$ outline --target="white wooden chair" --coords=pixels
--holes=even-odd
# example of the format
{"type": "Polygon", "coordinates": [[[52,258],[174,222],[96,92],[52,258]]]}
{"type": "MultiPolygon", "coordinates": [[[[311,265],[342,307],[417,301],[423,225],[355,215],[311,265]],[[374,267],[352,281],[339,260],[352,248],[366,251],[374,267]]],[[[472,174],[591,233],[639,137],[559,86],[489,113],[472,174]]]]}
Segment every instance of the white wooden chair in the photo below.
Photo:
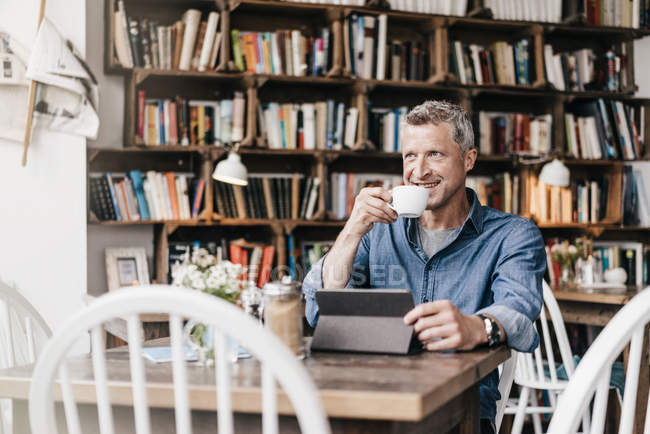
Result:
{"type": "MultiPolygon", "coordinates": [[[[0,368],[7,368],[31,363],[35,361],[46,342],[52,335],[50,328],[35,308],[15,289],[5,284],[0,281],[0,368]]],[[[12,432],[11,409],[11,402],[7,400],[0,400],[0,433],[7,432],[12,432]]]]}
{"type": "Polygon", "coordinates": [[[495,420],[496,431],[498,434],[499,431],[510,393],[514,378],[515,371],[517,363],[518,352],[514,351],[511,351],[511,357],[499,366],[500,375],[498,388],[501,398],[496,404],[496,408],[497,410],[495,420]]]}
{"type": "MultiPolygon", "coordinates": [[[[554,434],[567,434],[575,432],[580,421],[580,416],[588,407],[594,397],[591,424],[591,433],[602,433],[604,428],[612,364],[629,342],[630,346],[619,429],[618,433],[631,433],[633,428],[641,360],[647,360],[641,355],[649,349],[643,347],[645,326],[650,322],[650,286],[643,291],[638,294],[620,310],[601,332],[582,359],[559,401],[559,405],[552,418],[549,429],[554,434]]],[[[644,434],[650,433],[650,404],[645,416],[644,434]]]]}
{"type": "Polygon", "coordinates": [[[319,434],[330,433],[329,424],[313,382],[302,364],[278,338],[235,306],[218,298],[196,291],[163,285],[149,285],[137,288],[131,287],[112,292],[99,298],[68,321],[47,345],[34,371],[29,400],[29,417],[33,433],[48,434],[57,433],[52,397],[54,377],[59,371],[67,425],[70,433],[81,433],[76,406],[71,390],[64,359],[69,349],[78,337],[90,330],[99,422],[102,434],[115,432],[108,392],[105,355],[102,337],[102,322],[118,316],[127,316],[128,322],[130,365],[136,433],[151,433],[141,341],[137,337],[141,326],[139,313],[168,313],[173,358],[172,367],[174,388],[176,432],[180,434],[192,433],[188,396],[186,363],[183,358],[183,320],[191,318],[214,326],[219,332],[215,333],[217,400],[219,404],[217,419],[220,434],[232,433],[234,428],[230,396],[230,364],[227,353],[227,336],[231,337],[262,362],[262,375],[263,427],[264,433],[278,433],[275,379],[279,382],[292,403],[302,432],[319,434]]]}
{"type": "MultiPolygon", "coordinates": [[[[520,386],[520,395],[518,400],[509,402],[505,410],[505,414],[515,414],[512,429],[512,434],[521,434],[526,414],[531,414],[535,434],[541,434],[542,428],[540,414],[553,413],[557,406],[557,396],[563,392],[568,382],[557,378],[557,370],[559,366],[556,362],[553,350],[554,344],[547,319],[546,311],[548,311],[556,340],[555,343],[559,349],[561,361],[565,368],[568,377],[571,378],[575,369],[574,361],[565,326],[558,304],[548,284],[543,280],[543,291],[544,307],[541,311],[539,319],[541,324],[540,344],[533,353],[519,353],[515,372],[514,383],[520,386]],[[549,398],[549,406],[540,406],[537,401],[536,390],[546,390],[549,398]],[[549,374],[545,373],[545,364],[549,374]]],[[[587,414],[583,418],[584,423],[583,430],[588,433],[589,418],[587,414]]]]}

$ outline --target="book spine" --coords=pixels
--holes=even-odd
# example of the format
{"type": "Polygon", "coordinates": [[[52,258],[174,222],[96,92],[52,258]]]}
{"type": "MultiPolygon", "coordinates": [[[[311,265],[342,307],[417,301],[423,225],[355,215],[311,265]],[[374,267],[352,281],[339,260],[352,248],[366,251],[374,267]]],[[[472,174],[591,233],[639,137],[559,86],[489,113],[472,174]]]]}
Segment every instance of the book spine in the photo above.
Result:
{"type": "Polygon", "coordinates": [[[182,38],[182,48],[180,48],[180,56],[178,68],[181,70],[188,70],[190,69],[200,23],[201,12],[194,9],[190,9],[183,15],[184,31],[182,38]]]}
{"type": "Polygon", "coordinates": [[[131,51],[133,55],[134,67],[142,67],[144,66],[142,58],[140,36],[139,27],[139,23],[137,19],[132,17],[128,17],[129,30],[131,51]]]}
{"type": "Polygon", "coordinates": [[[245,104],[245,100],[243,92],[235,92],[233,101],[232,124],[232,141],[237,142],[241,141],[244,137],[244,124],[245,104]]]}

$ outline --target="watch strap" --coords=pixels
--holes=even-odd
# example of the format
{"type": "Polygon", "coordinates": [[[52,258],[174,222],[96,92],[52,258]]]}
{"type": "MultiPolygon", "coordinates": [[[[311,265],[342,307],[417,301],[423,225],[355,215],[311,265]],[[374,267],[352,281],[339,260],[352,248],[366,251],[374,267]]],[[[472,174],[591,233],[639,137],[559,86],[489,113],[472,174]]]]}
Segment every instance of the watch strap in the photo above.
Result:
{"type": "Polygon", "coordinates": [[[498,325],[495,320],[487,316],[482,314],[478,314],[477,316],[482,319],[485,329],[487,337],[487,344],[489,347],[493,347],[501,343],[501,333],[498,325]]]}

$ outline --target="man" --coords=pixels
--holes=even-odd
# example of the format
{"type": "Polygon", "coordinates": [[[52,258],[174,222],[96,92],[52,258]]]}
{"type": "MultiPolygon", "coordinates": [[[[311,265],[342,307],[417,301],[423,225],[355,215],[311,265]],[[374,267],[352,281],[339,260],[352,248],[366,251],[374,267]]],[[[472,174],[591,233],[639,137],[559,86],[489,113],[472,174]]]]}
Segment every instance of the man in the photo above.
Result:
{"type": "MultiPolygon", "coordinates": [[[[359,287],[386,288],[407,287],[411,291],[417,306],[404,316],[405,323],[414,325],[414,331],[426,350],[470,350],[478,346],[505,343],[517,351],[530,352],[539,344],[534,324],[542,305],[542,280],[545,267],[545,252],[540,232],[530,220],[481,206],[474,192],[465,187],[466,174],[473,168],[477,157],[472,126],[467,114],[460,106],[446,102],[428,101],[413,109],[408,115],[401,136],[404,184],[421,186],[430,190],[426,210],[418,219],[401,218],[388,206],[392,199],[391,192],[379,187],[363,188],[357,197],[349,219],[328,254],[312,267],[303,284],[307,302],[307,319],[313,327],[318,319],[318,307],[315,300],[315,292],[321,288],[359,287]]],[[[481,432],[493,433],[498,394],[498,374],[495,370],[482,380],[480,386],[481,432]]]]}

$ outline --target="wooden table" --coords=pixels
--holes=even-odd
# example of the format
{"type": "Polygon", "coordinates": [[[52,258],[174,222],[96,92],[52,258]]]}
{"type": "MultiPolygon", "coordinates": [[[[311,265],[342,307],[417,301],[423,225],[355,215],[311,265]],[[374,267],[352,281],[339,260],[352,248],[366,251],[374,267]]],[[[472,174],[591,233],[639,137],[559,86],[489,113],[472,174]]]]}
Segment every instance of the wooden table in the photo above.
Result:
{"type": "MultiPolygon", "coordinates": [[[[554,289],[554,294],[557,300],[565,322],[598,326],[605,326],[618,311],[637,294],[643,290],[643,286],[630,286],[623,289],[613,288],[591,289],[580,288],[572,289],[554,289]]],[[[648,338],[650,329],[646,327],[644,342],[645,351],[642,356],[639,378],[639,382],[635,420],[635,433],[643,433],[643,422],[645,417],[648,393],[648,387],[650,383],[650,361],[648,353],[648,338]]],[[[629,345],[624,352],[624,362],[627,367],[629,351],[629,345]]]]}
{"type": "MultiPolygon", "coordinates": [[[[426,353],[410,356],[397,356],[316,352],[303,361],[315,382],[334,432],[355,433],[376,433],[443,432],[478,433],[479,404],[478,381],[507,359],[510,353],[505,347],[456,353],[426,353]]],[[[232,406],[237,413],[236,422],[237,432],[258,432],[261,425],[252,426],[260,420],[261,403],[259,363],[252,359],[239,360],[233,373],[232,406]]],[[[195,432],[214,432],[216,401],[214,369],[188,363],[189,392],[195,432]]],[[[173,432],[173,415],[169,409],[174,407],[171,364],[154,364],[146,362],[146,373],[150,406],[158,408],[152,410],[153,431],[158,433],[173,432]]],[[[116,422],[129,425],[116,432],[128,432],[128,426],[132,426],[132,405],[127,352],[120,350],[107,352],[107,365],[111,400],[113,404],[116,422]]],[[[0,370],[0,396],[14,399],[14,413],[19,433],[29,433],[26,412],[32,366],[0,370]]],[[[78,402],[92,405],[96,402],[91,363],[88,355],[71,359],[69,368],[73,389],[78,402]]],[[[286,395],[279,393],[278,404],[281,420],[281,432],[299,432],[292,408],[286,395]]]]}

